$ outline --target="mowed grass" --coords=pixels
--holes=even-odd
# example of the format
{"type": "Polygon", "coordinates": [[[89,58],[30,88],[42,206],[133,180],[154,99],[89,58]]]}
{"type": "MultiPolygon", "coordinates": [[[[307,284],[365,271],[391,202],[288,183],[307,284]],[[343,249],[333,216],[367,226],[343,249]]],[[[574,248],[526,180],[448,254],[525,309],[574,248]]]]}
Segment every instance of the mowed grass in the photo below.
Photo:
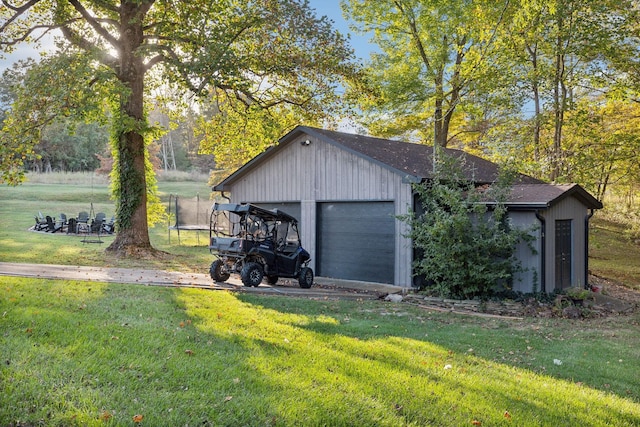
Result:
{"type": "Polygon", "coordinates": [[[612,319],[593,323],[530,319],[521,321],[477,318],[430,312],[412,306],[374,301],[324,301],[240,294],[223,291],[146,287],[137,285],[72,282],[1,277],[0,308],[0,425],[134,425],[134,416],[143,425],[236,425],[427,426],[501,425],[528,426],[637,426],[640,421],[640,379],[636,373],[640,346],[637,318],[612,319]]]}
{"type": "MultiPolygon", "coordinates": [[[[54,175],[46,183],[28,182],[16,187],[0,186],[0,261],[13,262],[121,267],[161,268],[171,270],[207,272],[212,259],[208,249],[208,232],[181,231],[179,246],[177,232],[168,230],[169,222],[158,223],[149,230],[153,247],[173,254],[170,258],[142,260],[116,258],[106,255],[104,250],[113,240],[113,236],[102,236],[102,244],[83,243],[83,237],[61,233],[38,233],[27,231],[35,222],[37,212],[57,218],[61,212],[70,217],[76,217],[80,211],[90,211],[92,204],[94,213],[103,212],[110,218],[115,212],[115,204],[110,198],[109,187],[106,180],[86,174],[54,175]]],[[[168,212],[170,194],[191,198],[199,194],[203,203],[214,203],[208,200],[211,192],[205,179],[201,181],[159,182],[159,195],[168,212]]]]}
{"type": "MultiPolygon", "coordinates": [[[[489,319],[430,312],[411,305],[371,301],[323,301],[229,293],[218,291],[0,277],[0,425],[22,426],[118,425],[307,426],[463,426],[467,425],[558,426],[640,426],[640,378],[637,373],[640,356],[640,314],[582,321],[559,319],[489,319]]],[[[0,186],[0,261],[151,268],[206,272],[212,259],[206,246],[207,233],[182,233],[180,246],[174,231],[169,242],[166,222],[150,229],[152,245],[171,254],[163,260],[112,259],[103,252],[112,237],[104,237],[104,244],[83,244],[77,236],[28,232],[35,214],[73,214],[94,205],[94,212],[114,213],[106,184],[81,178],[67,182],[30,183],[16,188],[0,186]]],[[[634,281],[640,255],[634,243],[623,239],[594,217],[591,267],[594,273],[634,281]]],[[[167,203],[170,194],[207,197],[209,189],[205,182],[159,182],[162,200],[167,203]]]]}

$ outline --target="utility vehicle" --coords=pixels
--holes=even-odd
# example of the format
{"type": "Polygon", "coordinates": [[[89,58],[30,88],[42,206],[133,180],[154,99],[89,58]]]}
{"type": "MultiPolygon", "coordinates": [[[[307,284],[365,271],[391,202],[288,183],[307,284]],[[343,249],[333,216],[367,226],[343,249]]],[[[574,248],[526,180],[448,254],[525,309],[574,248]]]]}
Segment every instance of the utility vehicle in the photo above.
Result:
{"type": "Polygon", "coordinates": [[[244,285],[257,287],[266,276],[268,284],[275,285],[279,278],[296,278],[301,288],[311,288],[314,278],[312,269],[308,266],[310,259],[310,254],[302,248],[296,218],[278,209],[270,210],[251,204],[214,203],[210,219],[210,252],[216,256],[210,267],[210,276],[214,281],[225,282],[232,273],[238,273],[244,285]]]}

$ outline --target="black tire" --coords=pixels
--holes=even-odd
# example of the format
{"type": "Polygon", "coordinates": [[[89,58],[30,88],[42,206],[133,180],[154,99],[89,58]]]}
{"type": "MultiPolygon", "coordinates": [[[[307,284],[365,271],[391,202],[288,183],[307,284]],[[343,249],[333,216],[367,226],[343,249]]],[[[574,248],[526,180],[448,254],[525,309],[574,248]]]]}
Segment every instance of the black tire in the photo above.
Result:
{"type": "Polygon", "coordinates": [[[216,260],[211,264],[210,269],[210,275],[213,280],[217,282],[225,282],[230,276],[230,274],[221,260],[216,260]]]}
{"type": "Polygon", "coordinates": [[[267,283],[270,285],[276,285],[279,279],[280,278],[276,275],[268,275],[267,278],[267,283]]]}
{"type": "Polygon", "coordinates": [[[313,284],[314,278],[313,271],[311,268],[307,267],[303,267],[300,271],[298,278],[299,283],[299,287],[307,289],[310,288],[313,284]]]}
{"type": "Polygon", "coordinates": [[[244,265],[240,273],[241,279],[244,285],[248,287],[254,286],[255,287],[259,286],[263,279],[264,275],[263,268],[259,263],[253,262],[249,262],[244,265]]]}

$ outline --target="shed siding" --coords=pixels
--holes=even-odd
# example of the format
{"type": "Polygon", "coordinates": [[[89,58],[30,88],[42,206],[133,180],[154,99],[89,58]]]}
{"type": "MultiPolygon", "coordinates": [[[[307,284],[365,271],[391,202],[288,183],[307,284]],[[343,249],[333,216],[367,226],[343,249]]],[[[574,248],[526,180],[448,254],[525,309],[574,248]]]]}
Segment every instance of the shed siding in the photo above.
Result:
{"type": "MultiPolygon", "coordinates": [[[[235,182],[230,196],[233,202],[249,201],[254,203],[301,202],[301,236],[304,246],[312,255],[311,267],[315,269],[316,243],[317,203],[327,201],[393,201],[395,215],[405,214],[411,206],[412,196],[411,184],[403,182],[401,176],[380,165],[330,144],[318,141],[306,135],[302,135],[279,150],[278,155],[266,159],[259,167],[254,169],[235,182]],[[301,144],[308,138],[310,145],[301,144]]],[[[411,287],[411,242],[403,236],[405,226],[401,221],[395,220],[395,256],[394,285],[411,287]]]]}
{"type": "Polygon", "coordinates": [[[524,271],[516,274],[514,278],[513,286],[513,290],[520,292],[527,293],[541,290],[541,279],[540,275],[541,263],[541,228],[540,223],[536,217],[534,212],[527,212],[517,211],[508,213],[513,226],[525,230],[531,230],[531,234],[535,239],[531,244],[535,252],[534,254],[526,242],[519,243],[516,247],[515,255],[520,262],[524,271]]]}
{"type": "Polygon", "coordinates": [[[546,291],[550,292],[554,290],[556,285],[555,268],[555,220],[572,220],[573,225],[572,234],[572,255],[573,259],[572,266],[572,286],[584,287],[587,282],[587,277],[585,277],[585,219],[588,213],[586,207],[575,198],[569,197],[549,209],[543,213],[546,221],[546,279],[546,291]]]}

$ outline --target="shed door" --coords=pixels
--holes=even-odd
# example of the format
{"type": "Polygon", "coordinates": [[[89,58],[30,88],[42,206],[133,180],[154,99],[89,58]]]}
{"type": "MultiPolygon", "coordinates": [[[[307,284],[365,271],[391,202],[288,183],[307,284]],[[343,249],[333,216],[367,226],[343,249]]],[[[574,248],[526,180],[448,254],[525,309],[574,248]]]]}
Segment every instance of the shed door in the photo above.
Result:
{"type": "Polygon", "coordinates": [[[556,289],[562,289],[571,287],[572,283],[572,220],[555,220],[555,267],[556,289]]]}
{"type": "Polygon", "coordinates": [[[395,249],[395,223],[393,202],[334,202],[318,204],[316,269],[318,276],[385,283],[394,283],[395,249]]]}

